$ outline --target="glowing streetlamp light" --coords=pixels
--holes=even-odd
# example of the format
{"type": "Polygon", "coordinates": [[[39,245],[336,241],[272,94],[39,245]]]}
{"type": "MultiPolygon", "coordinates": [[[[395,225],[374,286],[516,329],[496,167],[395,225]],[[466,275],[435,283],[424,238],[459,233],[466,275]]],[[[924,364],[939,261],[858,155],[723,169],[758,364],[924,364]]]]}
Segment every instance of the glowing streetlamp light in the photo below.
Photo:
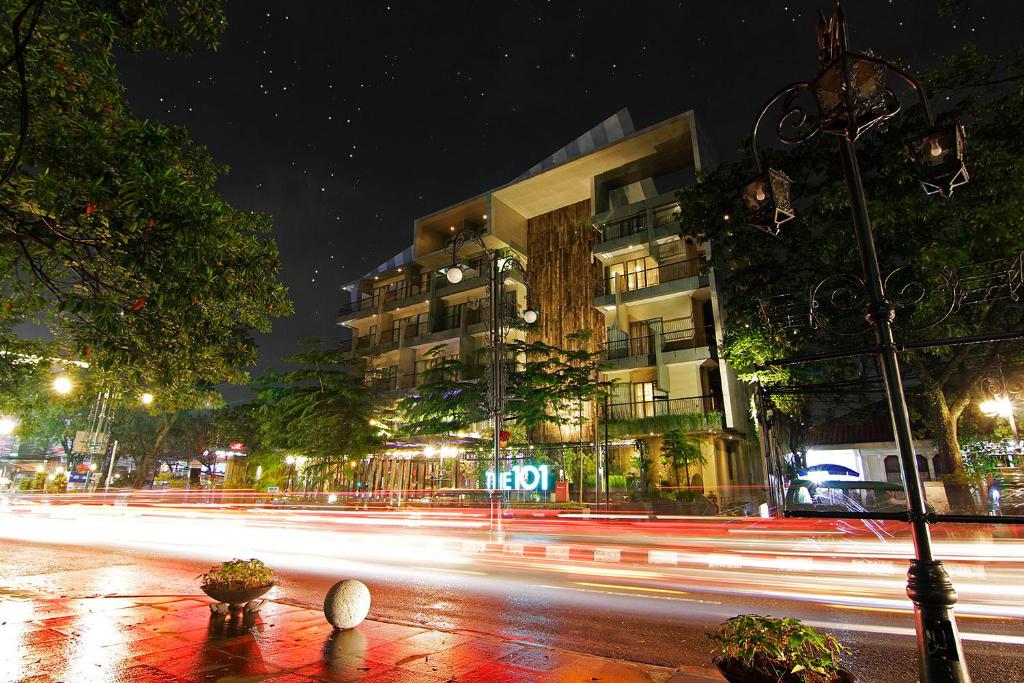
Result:
{"type": "Polygon", "coordinates": [[[17,427],[18,423],[18,419],[11,417],[2,417],[0,420],[0,435],[5,436],[11,435],[17,427]]]}
{"type": "Polygon", "coordinates": [[[65,375],[60,375],[53,380],[52,387],[57,394],[63,395],[67,395],[71,393],[73,389],[73,384],[70,378],[65,375]]]}
{"type": "Polygon", "coordinates": [[[1008,396],[997,395],[993,398],[982,402],[979,407],[982,412],[991,417],[996,417],[1009,418],[1013,417],[1013,406],[1008,396]]]}
{"type": "Polygon", "coordinates": [[[457,265],[453,265],[447,269],[445,275],[449,283],[454,284],[460,283],[464,278],[464,272],[461,266],[457,265]]]}
{"type": "Polygon", "coordinates": [[[140,400],[142,404],[147,406],[152,404],[154,400],[154,395],[149,392],[145,392],[140,395],[140,400]]]}

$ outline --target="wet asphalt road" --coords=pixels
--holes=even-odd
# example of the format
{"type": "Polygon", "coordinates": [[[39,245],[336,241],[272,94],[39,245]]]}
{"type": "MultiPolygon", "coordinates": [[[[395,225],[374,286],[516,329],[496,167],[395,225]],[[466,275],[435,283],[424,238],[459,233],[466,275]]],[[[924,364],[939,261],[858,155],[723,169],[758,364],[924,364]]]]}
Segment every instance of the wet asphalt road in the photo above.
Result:
{"type": "MultiPolygon", "coordinates": [[[[711,646],[702,634],[730,615],[749,612],[796,616],[813,622],[850,623],[856,630],[834,630],[854,653],[847,661],[861,682],[900,683],[916,681],[914,637],[904,633],[876,633],[877,627],[900,631],[914,626],[909,615],[834,608],[795,601],[732,596],[723,592],[665,591],[671,594],[631,594],[628,590],[597,579],[544,571],[485,566],[439,567],[426,556],[418,566],[352,562],[335,568],[321,567],[313,572],[279,571],[280,584],[272,596],[318,607],[329,585],[340,578],[359,578],[370,586],[374,599],[371,618],[417,623],[436,628],[484,632],[572,650],[663,665],[709,666],[711,646]]],[[[0,540],[0,598],[15,591],[38,591],[63,596],[171,594],[197,594],[195,577],[210,567],[210,557],[166,557],[145,549],[106,549],[0,540]]],[[[964,642],[974,683],[1008,683],[1024,680],[1024,645],[971,639],[964,642]]],[[[986,635],[1020,637],[1024,632],[1020,619],[962,618],[961,631],[982,638],[986,635]]]]}

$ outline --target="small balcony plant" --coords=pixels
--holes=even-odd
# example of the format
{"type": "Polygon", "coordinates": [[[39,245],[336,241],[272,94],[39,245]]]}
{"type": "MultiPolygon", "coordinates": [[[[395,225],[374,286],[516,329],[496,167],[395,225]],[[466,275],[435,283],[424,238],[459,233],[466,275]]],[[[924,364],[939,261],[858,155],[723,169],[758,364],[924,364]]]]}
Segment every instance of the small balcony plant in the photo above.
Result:
{"type": "Polygon", "coordinates": [[[243,560],[235,559],[212,568],[207,572],[199,576],[201,589],[213,599],[230,606],[231,611],[235,611],[247,604],[258,599],[275,585],[275,575],[258,559],[243,560]]]}
{"type": "Polygon", "coordinates": [[[795,618],[779,618],[748,614],[730,618],[715,631],[707,634],[709,638],[719,644],[719,652],[714,662],[729,683],[852,683],[854,677],[840,666],[840,657],[846,650],[833,636],[816,631],[795,618]]]}

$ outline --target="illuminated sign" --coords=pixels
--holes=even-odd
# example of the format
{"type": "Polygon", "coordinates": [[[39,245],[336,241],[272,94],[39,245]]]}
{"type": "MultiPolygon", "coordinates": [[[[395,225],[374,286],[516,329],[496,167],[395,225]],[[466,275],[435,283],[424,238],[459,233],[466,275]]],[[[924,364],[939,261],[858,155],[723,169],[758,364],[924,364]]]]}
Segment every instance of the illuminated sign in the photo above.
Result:
{"type": "MultiPolygon", "coordinates": [[[[512,490],[531,491],[540,490],[547,491],[550,487],[549,469],[547,465],[536,466],[532,465],[517,465],[508,470],[499,472],[497,484],[500,490],[512,490]]],[[[485,476],[485,488],[493,490],[495,486],[495,476],[493,471],[488,471],[485,476]]]]}

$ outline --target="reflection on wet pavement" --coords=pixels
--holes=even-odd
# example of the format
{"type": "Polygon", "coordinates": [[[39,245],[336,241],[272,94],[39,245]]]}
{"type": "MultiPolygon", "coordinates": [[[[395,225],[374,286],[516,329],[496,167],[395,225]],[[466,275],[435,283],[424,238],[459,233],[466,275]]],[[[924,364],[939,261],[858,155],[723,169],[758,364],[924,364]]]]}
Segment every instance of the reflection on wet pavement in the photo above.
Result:
{"type": "Polygon", "coordinates": [[[214,681],[438,681],[669,681],[708,681],[721,679],[701,672],[683,675],[670,669],[629,663],[535,647],[528,644],[471,633],[455,633],[369,620],[351,631],[335,631],[318,611],[278,602],[266,602],[258,613],[213,614],[204,598],[185,596],[65,598],[42,597],[29,591],[5,591],[0,594],[0,681],[99,683],[214,681]]]}

